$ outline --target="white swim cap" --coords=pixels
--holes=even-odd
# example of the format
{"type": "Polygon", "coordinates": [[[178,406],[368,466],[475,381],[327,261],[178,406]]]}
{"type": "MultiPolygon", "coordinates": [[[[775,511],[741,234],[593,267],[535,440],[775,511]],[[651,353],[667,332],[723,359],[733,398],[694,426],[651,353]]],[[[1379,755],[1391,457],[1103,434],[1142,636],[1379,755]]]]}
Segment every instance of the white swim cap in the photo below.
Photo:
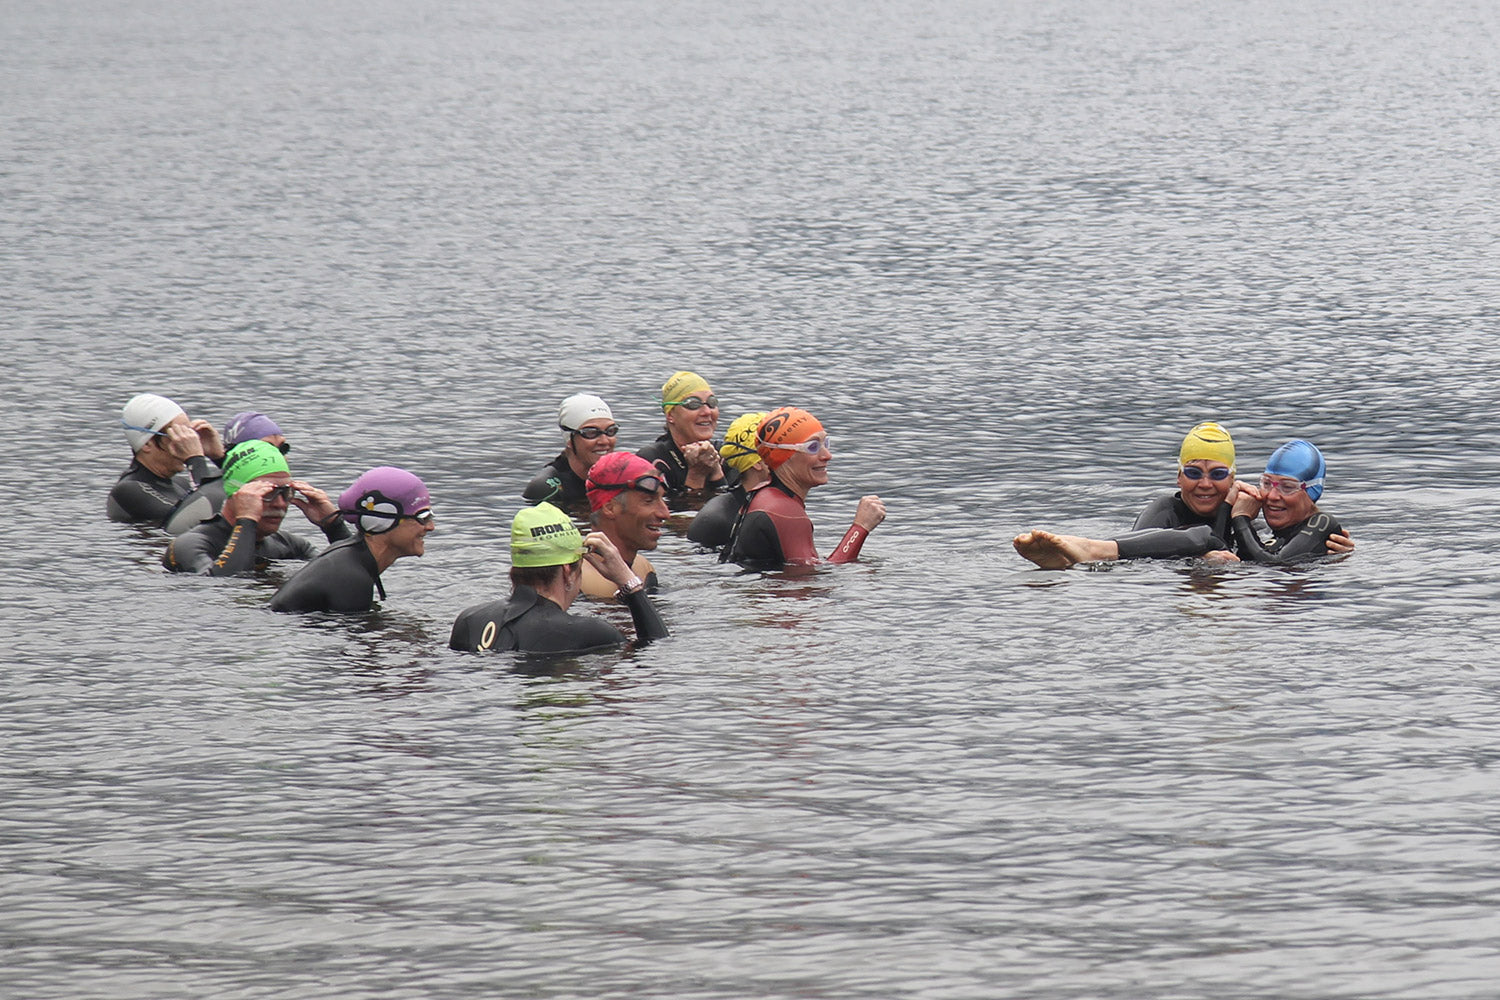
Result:
{"type": "Polygon", "coordinates": [[[585,394],[575,394],[565,399],[559,407],[558,420],[560,428],[566,431],[575,431],[581,427],[583,423],[591,419],[601,418],[613,421],[613,417],[609,407],[603,399],[595,395],[585,394]]]}
{"type": "Polygon", "coordinates": [[[146,393],[135,396],[126,403],[122,411],[122,424],[125,435],[133,451],[138,451],[154,437],[156,432],[176,418],[185,414],[181,407],[170,399],[159,395],[146,393]]]}

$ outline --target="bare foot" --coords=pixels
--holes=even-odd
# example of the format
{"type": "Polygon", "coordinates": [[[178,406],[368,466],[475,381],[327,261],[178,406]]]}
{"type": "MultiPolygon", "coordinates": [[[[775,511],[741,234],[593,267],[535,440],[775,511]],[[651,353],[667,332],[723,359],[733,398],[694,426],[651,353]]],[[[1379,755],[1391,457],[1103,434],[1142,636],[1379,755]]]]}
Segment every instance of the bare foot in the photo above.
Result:
{"type": "Polygon", "coordinates": [[[1041,530],[1035,530],[1016,536],[1013,540],[1013,546],[1022,557],[1045,569],[1064,569],[1083,561],[1090,561],[1090,554],[1084,544],[1090,540],[1068,536],[1062,536],[1041,530]]]}

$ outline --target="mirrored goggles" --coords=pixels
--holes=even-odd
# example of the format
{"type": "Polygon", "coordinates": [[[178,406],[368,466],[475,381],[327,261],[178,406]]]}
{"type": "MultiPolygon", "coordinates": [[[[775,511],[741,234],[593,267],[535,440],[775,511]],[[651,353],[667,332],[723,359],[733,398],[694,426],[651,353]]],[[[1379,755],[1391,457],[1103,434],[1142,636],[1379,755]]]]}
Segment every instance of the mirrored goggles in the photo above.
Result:
{"type": "Polygon", "coordinates": [[[718,409],[718,403],[715,395],[710,395],[706,400],[695,396],[691,396],[681,400],[669,401],[664,401],[662,406],[680,406],[691,411],[695,411],[704,407],[718,409]]]}
{"type": "Polygon", "coordinates": [[[1192,481],[1199,481],[1206,475],[1211,481],[1222,482],[1230,478],[1233,473],[1233,468],[1222,466],[1206,470],[1199,466],[1187,465],[1180,467],[1180,474],[1192,481]]]}
{"type": "Polygon", "coordinates": [[[618,436],[619,426],[616,422],[602,428],[595,426],[581,428],[577,429],[565,428],[569,433],[587,440],[594,440],[602,436],[614,437],[618,436]]]}
{"type": "Polygon", "coordinates": [[[294,486],[287,484],[274,487],[266,492],[263,497],[264,502],[270,502],[279,499],[290,503],[296,491],[294,486]]]}
{"type": "Polygon", "coordinates": [[[416,513],[409,515],[399,515],[396,520],[405,519],[410,519],[415,521],[420,525],[424,527],[431,525],[435,521],[435,516],[431,508],[425,508],[416,513]]]}
{"type": "Polygon", "coordinates": [[[821,452],[826,451],[831,455],[831,439],[825,436],[821,438],[812,438],[806,441],[793,444],[767,444],[766,446],[780,450],[786,450],[802,452],[811,456],[816,457],[821,452]]]}
{"type": "Polygon", "coordinates": [[[1269,493],[1274,492],[1287,497],[1293,496],[1305,490],[1307,483],[1299,481],[1286,481],[1265,476],[1261,476],[1260,487],[1263,492],[1269,493]]]}
{"type": "Polygon", "coordinates": [[[598,490],[636,490],[650,495],[654,497],[661,491],[666,490],[666,481],[658,475],[644,475],[628,483],[603,483],[590,480],[588,484],[590,488],[598,490]]]}

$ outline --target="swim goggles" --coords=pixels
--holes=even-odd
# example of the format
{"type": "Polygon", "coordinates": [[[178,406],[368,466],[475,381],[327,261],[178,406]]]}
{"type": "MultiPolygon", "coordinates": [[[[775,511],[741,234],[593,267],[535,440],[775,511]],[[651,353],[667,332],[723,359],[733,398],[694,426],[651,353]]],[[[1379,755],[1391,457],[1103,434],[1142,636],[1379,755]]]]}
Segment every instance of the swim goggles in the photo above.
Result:
{"type": "Polygon", "coordinates": [[[131,424],[122,419],[121,423],[124,428],[150,434],[154,436],[168,437],[165,431],[158,430],[154,430],[150,428],[131,424]]]}
{"type": "Polygon", "coordinates": [[[418,524],[424,527],[430,526],[435,520],[435,516],[431,508],[425,508],[413,514],[409,515],[403,514],[396,516],[395,520],[410,519],[416,521],[418,524]]]}
{"type": "Polygon", "coordinates": [[[1180,474],[1190,480],[1195,481],[1201,480],[1206,474],[1209,479],[1215,482],[1222,482],[1228,479],[1233,473],[1233,468],[1225,466],[1221,466],[1206,470],[1198,466],[1187,465],[1180,467],[1180,474]]]}
{"type": "Polygon", "coordinates": [[[762,446],[782,450],[787,450],[801,452],[816,457],[820,451],[827,451],[831,456],[831,439],[827,436],[820,438],[812,438],[806,441],[793,444],[773,443],[762,443],[762,446]]]}
{"type": "Polygon", "coordinates": [[[1261,490],[1267,493],[1274,492],[1289,497],[1305,491],[1307,483],[1299,481],[1287,482],[1267,476],[1262,476],[1260,483],[1261,490]]]}
{"type": "Polygon", "coordinates": [[[619,426],[616,422],[602,428],[595,426],[576,429],[564,428],[569,433],[587,440],[594,440],[602,436],[614,437],[618,436],[619,426]]]}
{"type": "Polygon", "coordinates": [[[603,483],[590,480],[587,485],[593,490],[634,490],[648,494],[654,497],[666,488],[666,481],[658,475],[647,474],[640,477],[630,482],[620,483],[603,483]]]}
{"type": "Polygon", "coordinates": [[[289,484],[284,484],[272,488],[263,495],[263,501],[268,503],[278,498],[290,503],[295,492],[295,487],[289,484]]]}
{"type": "Polygon", "coordinates": [[[718,409],[718,402],[716,396],[711,394],[706,400],[695,396],[691,396],[681,400],[669,401],[663,401],[663,407],[674,406],[680,406],[691,411],[695,411],[704,407],[718,409]]]}

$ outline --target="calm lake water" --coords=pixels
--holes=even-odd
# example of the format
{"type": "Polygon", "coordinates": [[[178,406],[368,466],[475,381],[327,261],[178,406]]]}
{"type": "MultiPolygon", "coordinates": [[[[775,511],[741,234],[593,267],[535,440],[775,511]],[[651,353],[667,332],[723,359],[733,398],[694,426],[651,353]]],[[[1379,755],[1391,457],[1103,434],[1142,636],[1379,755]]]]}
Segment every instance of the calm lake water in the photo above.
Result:
{"type": "Polygon", "coordinates": [[[1500,437],[1500,79],[1495,8],[1476,2],[833,3],[61,2],[6,5],[0,30],[0,321],[10,357],[2,464],[14,495],[0,593],[9,650],[0,771],[0,994],[18,997],[1490,998],[1499,979],[1500,437]],[[799,578],[738,573],[668,536],[655,556],[671,638],[639,652],[589,656],[543,678],[445,648],[455,613],[506,591],[507,529],[525,482],[558,448],[555,405],[574,390],[605,395],[633,448],[659,433],[653,394],[677,367],[704,373],[732,416],[787,403],[819,413],[836,441],[833,481],[809,503],[826,551],[869,491],[891,510],[858,563],[799,578]],[[278,578],[207,582],[164,575],[160,534],[104,521],[103,498],[128,459],[117,410],[137,391],[164,392],[213,422],[259,408],[288,430],[294,471],[334,492],[377,463],[409,466],[430,483],[440,524],[424,556],[392,567],[381,611],[363,620],[295,620],[266,611],[278,578]],[[1043,573],[1013,554],[1008,539],[1033,525],[1107,536],[1168,487],[1182,432],[1204,418],[1228,424],[1249,474],[1286,438],[1311,437],[1329,456],[1325,502],[1359,542],[1353,557],[1294,570],[1149,562],[1043,573]]]}

